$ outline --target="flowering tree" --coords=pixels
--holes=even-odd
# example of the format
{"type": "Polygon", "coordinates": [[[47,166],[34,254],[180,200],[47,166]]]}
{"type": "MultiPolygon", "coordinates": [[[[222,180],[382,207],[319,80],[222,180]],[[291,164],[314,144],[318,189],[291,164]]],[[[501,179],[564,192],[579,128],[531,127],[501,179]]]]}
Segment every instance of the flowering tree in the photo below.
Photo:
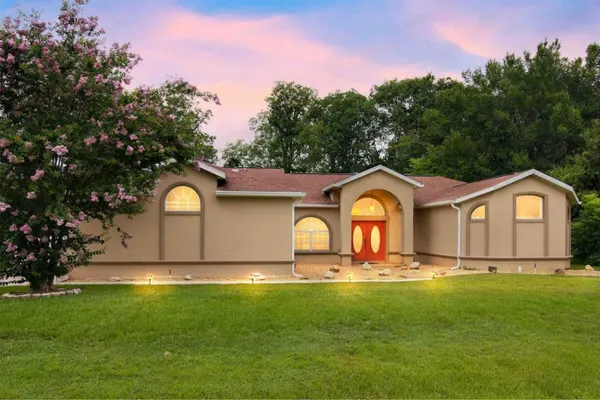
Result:
{"type": "MultiPolygon", "coordinates": [[[[82,7],[87,0],[79,0],[74,3],[64,2],[56,23],[41,22],[37,14],[6,20],[0,30],[0,182],[0,277],[24,277],[34,291],[51,291],[54,277],[66,274],[70,269],[85,265],[103,250],[91,250],[104,242],[104,236],[83,233],[79,228],[82,223],[99,219],[105,229],[115,225],[115,215],[134,215],[143,211],[143,203],[153,196],[156,182],[164,172],[179,173],[198,156],[214,156],[213,139],[201,131],[211,114],[199,108],[199,100],[219,102],[214,95],[202,92],[182,80],[170,81],[157,88],[124,89],[130,82],[130,74],[140,57],[129,52],[128,45],[105,47],[102,39],[104,31],[98,28],[97,18],[83,16],[82,7]]],[[[128,235],[117,227],[124,245],[128,235]]]]}

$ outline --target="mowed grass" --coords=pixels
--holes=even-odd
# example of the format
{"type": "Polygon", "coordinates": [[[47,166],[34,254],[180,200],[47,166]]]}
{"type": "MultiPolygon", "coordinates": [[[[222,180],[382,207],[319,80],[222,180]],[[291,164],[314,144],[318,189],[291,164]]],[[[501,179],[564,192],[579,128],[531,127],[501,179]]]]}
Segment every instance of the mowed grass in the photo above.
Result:
{"type": "Polygon", "coordinates": [[[493,274],[438,279],[433,281],[389,284],[358,283],[282,285],[182,286],[84,286],[82,295],[57,298],[0,301],[0,398],[168,398],[399,398],[600,398],[600,278],[493,274]]]}

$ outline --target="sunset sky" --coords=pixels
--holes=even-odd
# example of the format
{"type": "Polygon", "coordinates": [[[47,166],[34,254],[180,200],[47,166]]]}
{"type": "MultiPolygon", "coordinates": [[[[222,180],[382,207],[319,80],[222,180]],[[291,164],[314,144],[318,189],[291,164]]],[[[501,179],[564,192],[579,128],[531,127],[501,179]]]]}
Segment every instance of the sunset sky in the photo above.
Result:
{"type": "MultiPolygon", "coordinates": [[[[221,149],[226,142],[241,138],[250,139],[252,135],[248,128],[248,120],[264,107],[264,100],[275,80],[292,80],[318,89],[320,94],[353,88],[367,94],[370,87],[387,79],[421,76],[428,73],[459,78],[462,70],[482,66],[488,58],[533,48],[544,38],[561,39],[565,56],[582,56],[588,43],[600,40],[600,1],[592,0],[514,1],[333,0],[91,0],[87,14],[100,16],[100,25],[106,29],[109,41],[132,42],[133,51],[141,54],[143,61],[135,70],[135,84],[158,84],[168,77],[182,77],[204,90],[217,92],[223,105],[214,109],[214,118],[206,130],[217,137],[216,146],[221,149]]],[[[56,15],[60,0],[0,0],[2,15],[15,14],[15,8],[43,10],[48,18],[56,15]]]]}

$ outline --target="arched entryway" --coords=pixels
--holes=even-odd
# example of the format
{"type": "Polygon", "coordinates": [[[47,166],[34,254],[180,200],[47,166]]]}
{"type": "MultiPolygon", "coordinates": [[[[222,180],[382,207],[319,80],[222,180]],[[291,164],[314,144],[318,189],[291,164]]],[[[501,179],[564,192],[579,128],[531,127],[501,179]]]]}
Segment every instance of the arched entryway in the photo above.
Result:
{"type": "Polygon", "coordinates": [[[402,236],[402,209],[398,200],[389,192],[382,190],[374,190],[362,194],[355,201],[352,207],[351,240],[352,262],[388,262],[391,253],[399,254],[401,250],[402,236]]]}

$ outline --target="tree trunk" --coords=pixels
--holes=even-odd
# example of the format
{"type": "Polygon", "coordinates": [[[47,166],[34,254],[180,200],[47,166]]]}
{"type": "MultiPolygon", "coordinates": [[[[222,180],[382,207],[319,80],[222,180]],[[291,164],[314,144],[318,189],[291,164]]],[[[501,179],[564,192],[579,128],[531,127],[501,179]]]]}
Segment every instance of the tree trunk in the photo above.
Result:
{"type": "Polygon", "coordinates": [[[54,275],[50,276],[45,279],[43,278],[38,281],[30,281],[30,288],[31,292],[36,293],[44,293],[51,292],[53,289],[54,279],[54,275]]]}

